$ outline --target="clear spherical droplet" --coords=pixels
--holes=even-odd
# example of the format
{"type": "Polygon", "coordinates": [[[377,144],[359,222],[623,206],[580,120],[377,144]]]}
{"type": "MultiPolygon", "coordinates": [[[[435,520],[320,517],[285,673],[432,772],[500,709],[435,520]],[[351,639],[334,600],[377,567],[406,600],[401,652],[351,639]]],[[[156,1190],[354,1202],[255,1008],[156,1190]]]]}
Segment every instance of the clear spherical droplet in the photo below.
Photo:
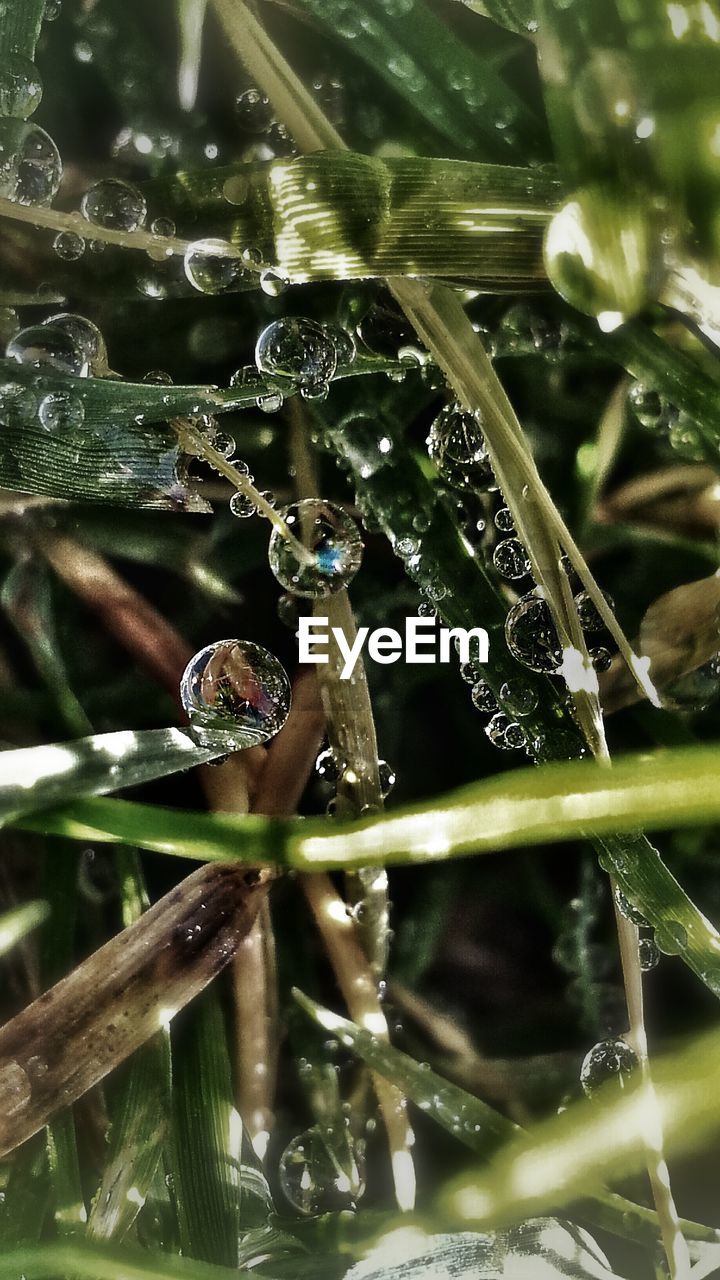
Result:
{"type": "Polygon", "coordinates": [[[237,491],[231,498],[229,504],[231,513],[237,518],[242,519],[249,518],[256,514],[257,509],[252,499],[247,495],[241,491],[237,491]]]}
{"type": "Polygon", "coordinates": [[[65,332],[87,359],[92,375],[103,376],[109,371],[107,351],[105,340],[98,326],[80,314],[69,312],[61,312],[48,317],[42,324],[65,332]]]}
{"type": "Polygon", "coordinates": [[[492,689],[484,680],[480,680],[473,686],[472,693],[472,700],[476,709],[486,714],[493,714],[498,711],[498,704],[492,689]]]}
{"type": "MultiPolygon", "coordinates": [[[[594,602],[587,592],[581,592],[574,598],[581,626],[584,632],[593,633],[603,630],[604,623],[594,602]]],[[[608,593],[603,593],[608,606],[612,609],[615,605],[608,593]]]]}
{"type": "Polygon", "coordinates": [[[131,233],[143,226],[147,215],[147,207],[145,199],[140,190],[131,184],[119,179],[103,179],[92,186],[84,195],[81,202],[81,212],[87,221],[105,229],[131,233]]]}
{"type": "Polygon", "coordinates": [[[580,1083],[587,1096],[591,1096],[594,1092],[609,1080],[615,1080],[621,1089],[626,1087],[633,1072],[637,1067],[638,1061],[633,1050],[623,1038],[603,1040],[589,1050],[581,1066],[580,1083]]]}
{"type": "Polygon", "coordinates": [[[358,571],[362,559],[363,545],[357,525],[338,505],[319,499],[307,499],[283,509],[281,513],[290,531],[309,553],[309,562],[305,563],[300,556],[298,547],[277,529],[273,529],[269,546],[269,562],[272,571],[281,585],[295,594],[308,598],[321,598],[335,592],[348,585],[358,571]]]}
{"type": "Polygon", "coordinates": [[[53,247],[56,254],[65,261],[74,261],[79,259],[85,251],[85,241],[82,237],[71,231],[65,231],[58,233],[53,242],[53,247]]]}
{"type": "Polygon", "coordinates": [[[639,957],[640,967],[643,972],[648,972],[655,968],[659,964],[660,958],[660,953],[654,938],[650,937],[642,937],[639,941],[639,957]]]}
{"type": "Polygon", "coordinates": [[[46,206],[50,204],[59,187],[62,171],[62,164],[58,150],[52,139],[44,130],[34,124],[9,118],[0,119],[0,196],[24,205],[46,206]]]}
{"type": "Polygon", "coordinates": [[[499,699],[502,706],[508,714],[518,717],[524,717],[532,714],[538,706],[538,693],[532,684],[522,678],[517,678],[502,685],[500,690],[499,699]]]}
{"type": "Polygon", "coordinates": [[[380,790],[383,799],[388,798],[396,783],[396,775],[394,769],[384,760],[378,761],[378,771],[380,790]]]}
{"type": "Polygon", "coordinates": [[[4,52],[0,72],[0,115],[24,121],[33,114],[40,102],[43,90],[42,81],[36,66],[27,58],[17,53],[4,52]]]}
{"type": "Polygon", "coordinates": [[[7,346],[6,357],[15,360],[22,365],[42,371],[53,370],[81,377],[89,376],[89,363],[85,354],[70,335],[63,329],[51,324],[31,326],[20,331],[7,346]]]}
{"type": "Polygon", "coordinates": [[[495,526],[499,531],[508,533],[513,532],[515,527],[514,523],[514,519],[510,510],[506,507],[502,507],[496,513],[494,519],[495,526]]]}
{"type": "Polygon", "coordinates": [[[352,1208],[364,1192],[364,1178],[358,1154],[356,1150],[345,1168],[332,1156],[318,1128],[314,1127],[301,1134],[290,1143],[281,1156],[279,1164],[279,1180],[284,1195],[296,1211],[310,1215],[352,1208]]]}
{"type": "Polygon", "coordinates": [[[264,743],[281,729],[289,712],[291,698],[290,685],[283,667],[274,655],[254,642],[231,639],[210,644],[194,656],[183,674],[180,691],[181,701],[195,736],[202,745],[223,747],[227,750],[239,750],[264,743]]]}
{"type": "Polygon", "coordinates": [[[648,923],[645,917],[629,900],[619,887],[616,885],[614,893],[615,902],[620,913],[623,917],[638,927],[647,927],[648,923]]]}
{"type": "Polygon", "coordinates": [[[345,771],[346,765],[345,761],[339,759],[333,748],[327,748],[320,753],[316,759],[315,764],[315,769],[318,775],[323,781],[330,782],[337,782],[345,771]]]}
{"type": "Polygon", "coordinates": [[[540,596],[530,593],[519,600],[511,609],[506,619],[505,630],[506,641],[511,654],[528,669],[540,673],[556,671],[562,663],[562,651],[548,605],[540,596]]]}
{"type": "Polygon", "coordinates": [[[235,289],[248,275],[240,256],[228,242],[220,239],[208,238],[194,242],[188,246],[184,256],[184,270],[188,281],[199,292],[209,295],[217,295],[235,289]]]}
{"type": "Polygon", "coordinates": [[[327,388],[337,368],[337,349],[331,336],[320,324],[308,319],[285,318],[272,323],[263,330],[256,343],[255,358],[258,370],[267,374],[292,378],[299,386],[301,390],[311,396],[321,395],[327,388]]]}
{"type": "Polygon", "coordinates": [[[288,279],[277,267],[267,266],[260,273],[260,286],[262,290],[267,296],[274,297],[278,297],[282,293],[289,283],[288,279]]]}
{"type": "Polygon", "coordinates": [[[444,408],[433,422],[427,440],[429,455],[446,481],[456,487],[480,486],[491,474],[487,456],[487,450],[479,417],[464,411],[457,405],[449,405],[444,408]]]}
{"type": "Polygon", "coordinates": [[[677,411],[662,397],[655,391],[638,381],[634,381],[630,386],[628,393],[628,402],[634,415],[640,424],[648,430],[661,431],[667,429],[677,415],[677,411]]]}
{"type": "Polygon", "coordinates": [[[43,428],[52,434],[65,437],[73,437],[82,429],[84,421],[84,406],[82,400],[78,397],[65,392],[54,392],[48,394],[41,400],[38,411],[38,417],[43,428]]]}
{"type": "Polygon", "coordinates": [[[522,543],[516,538],[507,538],[496,545],[493,555],[493,564],[497,571],[508,580],[519,580],[530,572],[530,562],[526,551],[522,543]]]}

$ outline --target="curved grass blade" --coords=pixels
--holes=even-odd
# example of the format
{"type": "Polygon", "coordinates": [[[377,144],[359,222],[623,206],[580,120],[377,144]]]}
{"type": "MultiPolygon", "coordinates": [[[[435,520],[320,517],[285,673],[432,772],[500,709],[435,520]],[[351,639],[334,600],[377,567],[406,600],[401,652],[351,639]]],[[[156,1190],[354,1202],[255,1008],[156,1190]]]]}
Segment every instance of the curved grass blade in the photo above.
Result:
{"type": "Polygon", "coordinates": [[[136,731],[129,730],[95,735],[66,743],[58,743],[0,752],[0,822],[36,808],[49,807],[70,796],[96,795],[153,780],[208,761],[222,754],[219,748],[210,749],[198,746],[188,731],[173,729],[136,731]]]}
{"type": "Polygon", "coordinates": [[[10,55],[19,55],[33,62],[45,10],[45,0],[9,0],[3,10],[0,26],[0,65],[3,65],[10,55]]]}
{"type": "Polygon", "coordinates": [[[60,1276],[77,1280],[252,1280],[258,1273],[248,1270],[240,1271],[183,1258],[134,1249],[110,1249],[77,1241],[73,1243],[55,1243],[33,1246],[22,1246],[9,1251],[0,1256],[0,1280],[17,1280],[18,1275],[24,1275],[27,1280],[55,1280],[60,1276]]]}
{"type": "Polygon", "coordinates": [[[8,952],[31,931],[41,925],[47,920],[50,910],[48,902],[43,900],[35,900],[23,904],[4,913],[0,917],[0,957],[8,952]]]}

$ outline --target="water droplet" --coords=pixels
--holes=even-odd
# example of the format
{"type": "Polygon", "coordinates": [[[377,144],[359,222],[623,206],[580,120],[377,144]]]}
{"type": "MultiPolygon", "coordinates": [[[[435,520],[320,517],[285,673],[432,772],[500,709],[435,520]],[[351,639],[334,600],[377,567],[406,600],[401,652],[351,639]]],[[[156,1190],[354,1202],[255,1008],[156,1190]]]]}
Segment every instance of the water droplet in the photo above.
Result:
{"type": "Polygon", "coordinates": [[[307,499],[283,509],[281,513],[292,533],[311,553],[311,563],[305,564],[299,559],[297,548],[277,529],[273,529],[269,546],[269,562],[272,571],[281,585],[295,594],[308,598],[321,598],[342,589],[354,578],[361,564],[363,545],[357,525],[338,505],[319,499],[307,499]]]}
{"type": "Polygon", "coordinates": [[[25,57],[17,53],[4,52],[0,72],[0,115],[21,120],[25,120],[33,114],[40,102],[43,90],[42,81],[35,65],[25,57]]]}
{"type": "Polygon", "coordinates": [[[257,87],[252,87],[245,90],[238,95],[235,102],[235,110],[238,123],[242,129],[249,133],[256,134],[264,134],[269,128],[273,119],[273,109],[267,97],[257,87]]]}
{"type": "Polygon", "coordinates": [[[457,405],[445,406],[432,425],[427,440],[429,455],[446,481],[456,487],[479,487],[491,474],[487,457],[487,451],[480,420],[476,415],[466,413],[457,405]]]}
{"type": "Polygon", "coordinates": [[[589,654],[596,672],[603,673],[609,670],[612,663],[612,655],[609,649],[602,646],[589,649],[589,654]]]}
{"type": "Polygon", "coordinates": [[[503,507],[495,513],[494,522],[496,527],[499,531],[509,533],[514,532],[515,527],[513,515],[508,507],[503,507]]]}
{"type": "Polygon", "coordinates": [[[260,273],[260,287],[265,294],[271,297],[279,297],[289,283],[287,276],[277,267],[271,266],[267,266],[260,273]]]}
{"type": "Polygon", "coordinates": [[[367,480],[390,462],[393,449],[393,440],[377,418],[358,413],[343,419],[334,436],[339,452],[349,461],[361,479],[367,480]]]}
{"type": "Polygon", "coordinates": [[[150,230],[152,234],[161,238],[173,238],[176,233],[176,227],[175,222],[170,217],[160,216],[153,220],[150,226],[150,230]]]}
{"type": "Polygon", "coordinates": [[[613,1078],[622,1089],[628,1084],[629,1078],[639,1065],[636,1054],[623,1038],[605,1040],[598,1043],[589,1050],[581,1066],[580,1083],[586,1095],[590,1096],[601,1086],[613,1078]]]}
{"type": "Polygon", "coordinates": [[[648,923],[646,919],[639,909],[632,904],[620,888],[616,886],[614,896],[617,907],[622,916],[638,927],[648,927],[648,923]]]}
{"type": "Polygon", "coordinates": [[[526,680],[519,678],[503,684],[500,689],[499,700],[504,710],[510,715],[518,717],[530,716],[536,709],[538,705],[538,694],[535,688],[526,680]]]}
{"type": "Polygon", "coordinates": [[[655,941],[660,951],[669,955],[681,954],[688,947],[689,937],[687,929],[679,922],[672,920],[660,924],[655,932],[655,941]]]}
{"type": "Polygon", "coordinates": [[[283,1152],[279,1164],[279,1180],[284,1195],[295,1210],[308,1215],[353,1208],[364,1192],[364,1180],[358,1151],[352,1149],[348,1140],[343,1145],[343,1150],[349,1153],[342,1166],[332,1151],[330,1142],[326,1143],[318,1127],[314,1127],[297,1136],[283,1152]]]}
{"type": "Polygon", "coordinates": [[[628,402],[635,417],[642,426],[650,430],[666,430],[677,413],[672,406],[655,391],[639,381],[633,381],[628,391],[628,402]]]}
{"type": "Polygon", "coordinates": [[[78,313],[62,312],[48,317],[42,324],[55,330],[59,330],[68,335],[78,349],[88,361],[91,373],[95,376],[103,376],[109,372],[107,350],[104,338],[99,328],[91,321],[78,313]]]}
{"type": "Polygon", "coordinates": [[[88,222],[103,228],[131,233],[143,226],[147,213],[146,201],[140,190],[131,184],[119,179],[103,179],[92,186],[84,195],[81,202],[81,213],[88,222]]]}
{"type": "Polygon", "coordinates": [[[257,509],[251,497],[240,491],[238,491],[232,495],[229,504],[230,510],[233,515],[238,518],[243,519],[251,517],[256,514],[257,509]]]}
{"type": "MultiPolygon", "coordinates": [[[[602,631],[605,625],[595,604],[587,592],[581,592],[575,598],[575,604],[582,629],[586,632],[591,633],[602,631]]],[[[614,600],[606,593],[602,593],[610,609],[614,609],[614,600]]]]}
{"type": "Polygon", "coordinates": [[[66,261],[74,261],[79,259],[85,251],[85,241],[82,237],[71,231],[66,231],[58,233],[53,242],[53,246],[54,250],[59,257],[66,261]]]}
{"type": "Polygon", "coordinates": [[[529,669],[541,674],[557,670],[562,662],[562,652],[550,611],[546,601],[534,593],[529,593],[521,598],[509,611],[505,625],[505,636],[511,655],[529,669]]]}
{"type": "Polygon", "coordinates": [[[24,205],[46,206],[50,204],[59,187],[62,171],[62,163],[56,145],[47,133],[37,125],[8,118],[0,119],[0,196],[24,205]]]}
{"type": "Polygon", "coordinates": [[[346,768],[346,762],[339,759],[333,748],[327,748],[320,753],[315,762],[315,769],[318,775],[323,781],[330,782],[337,782],[342,776],[346,768]]]}
{"type": "Polygon", "coordinates": [[[494,694],[491,688],[484,680],[480,680],[473,686],[472,693],[472,700],[476,709],[486,714],[492,714],[498,711],[498,704],[494,694]]]}
{"type": "Polygon", "coordinates": [[[15,360],[22,365],[42,371],[53,370],[86,378],[90,373],[87,357],[67,331],[52,324],[30,326],[20,331],[7,346],[6,357],[15,360]]]}
{"type": "Polygon", "coordinates": [[[264,373],[292,378],[299,386],[302,393],[309,397],[322,395],[326,390],[337,368],[337,349],[330,334],[320,324],[308,319],[285,318],[272,323],[263,330],[258,339],[255,350],[255,359],[258,370],[264,373]]]}
{"type": "Polygon", "coordinates": [[[58,436],[72,438],[82,429],[84,421],[84,405],[80,398],[64,392],[53,392],[45,396],[40,403],[38,413],[39,420],[44,429],[50,433],[58,436]]]}
{"type": "Polygon", "coordinates": [[[229,243],[221,239],[208,238],[191,243],[184,254],[184,270],[188,281],[199,292],[209,295],[217,295],[231,290],[249,277],[240,257],[229,243]]]}
{"type": "Polygon", "coordinates": [[[183,674],[180,691],[181,701],[197,740],[207,746],[221,745],[234,751],[263,743],[275,735],[283,725],[289,712],[291,696],[288,678],[278,659],[261,646],[248,641],[229,639],[208,645],[193,657],[183,674]]]}
{"type": "Polygon", "coordinates": [[[51,22],[56,20],[60,14],[62,7],[62,0],[45,0],[45,4],[43,14],[43,20],[47,22],[51,22]]]}
{"type": "Polygon", "coordinates": [[[389,796],[395,785],[396,781],[396,774],[392,767],[384,760],[378,761],[378,771],[380,790],[383,800],[389,796]]]}
{"type": "Polygon", "coordinates": [[[654,938],[650,937],[642,937],[639,941],[639,957],[640,967],[643,972],[647,972],[653,969],[658,965],[660,958],[660,954],[654,938]]]}
{"type": "Polygon", "coordinates": [[[530,562],[525,549],[521,542],[516,538],[509,538],[500,542],[495,548],[493,555],[493,565],[501,575],[509,580],[519,580],[530,572],[530,562]]]}

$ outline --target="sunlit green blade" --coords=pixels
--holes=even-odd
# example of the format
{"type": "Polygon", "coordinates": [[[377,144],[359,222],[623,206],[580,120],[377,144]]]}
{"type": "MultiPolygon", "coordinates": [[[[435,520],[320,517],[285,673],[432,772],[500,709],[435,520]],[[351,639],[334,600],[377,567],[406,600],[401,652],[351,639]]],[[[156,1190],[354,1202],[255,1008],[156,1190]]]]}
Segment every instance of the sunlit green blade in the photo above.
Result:
{"type": "Polygon", "coordinates": [[[179,1257],[137,1250],[103,1248],[97,1245],[89,1245],[78,1241],[74,1243],[52,1243],[44,1245],[19,1247],[0,1255],[0,1280],[15,1280],[23,1273],[27,1280],[54,1280],[61,1276],[65,1278],[76,1277],[80,1280],[252,1280],[256,1272],[226,1268],[179,1257]]]}
{"type": "Polygon", "coordinates": [[[70,796],[96,795],[159,778],[207,761],[221,754],[219,750],[199,747],[189,733],[178,729],[134,731],[129,730],[97,735],[73,741],[0,752],[0,820],[40,807],[49,807],[70,796]]]}
{"type": "Polygon", "coordinates": [[[598,1187],[601,1182],[641,1169],[645,1162],[648,1125],[662,1125],[667,1152],[679,1154],[707,1149],[716,1136],[720,1122],[715,1082],[720,1061],[720,1040],[715,1030],[675,1055],[654,1063],[655,1095],[639,1080],[620,1091],[614,1081],[599,1089],[592,1099],[579,1102],[512,1141],[491,1158],[484,1171],[468,1173],[455,1180],[440,1196],[441,1207],[458,1221],[480,1225],[519,1221],[538,1215],[551,1205],[555,1209],[598,1187]]]}
{"type": "Polygon", "coordinates": [[[90,800],[24,820],[22,826],[82,840],[120,841],[163,852],[203,860],[262,860],[302,870],[352,869],[363,865],[410,865],[437,861],[468,853],[494,852],[551,841],[593,835],[619,885],[653,925],[660,947],[679,955],[716,994],[720,994],[720,934],[689,899],[652,847],[640,836],[613,837],[612,833],[669,828],[717,821],[720,816],[720,750],[710,747],[694,747],[618,759],[610,770],[587,762],[543,766],[488,779],[412,810],[348,825],[174,812],[124,801],[90,800]]]}
{"type": "Polygon", "coordinates": [[[486,289],[523,288],[544,282],[541,249],[544,226],[559,200],[560,190],[554,171],[415,157],[384,159],[351,153],[320,152],[291,160],[214,170],[209,174],[188,173],[153,185],[148,191],[174,208],[180,224],[184,216],[210,221],[239,247],[253,245],[293,281],[360,278],[404,273],[470,279],[486,289]]]}
{"type": "Polygon", "coordinates": [[[33,930],[46,921],[50,909],[47,901],[38,900],[25,903],[0,915],[0,955],[4,955],[14,947],[20,940],[33,930]]]}
{"type": "Polygon", "coordinates": [[[183,1254],[208,1261],[237,1267],[242,1233],[265,1222],[271,1205],[268,1187],[252,1156],[252,1150],[234,1101],[225,1025],[217,993],[209,991],[173,1029],[173,1137],[172,1150],[173,1180],[180,1224],[183,1254]]]}

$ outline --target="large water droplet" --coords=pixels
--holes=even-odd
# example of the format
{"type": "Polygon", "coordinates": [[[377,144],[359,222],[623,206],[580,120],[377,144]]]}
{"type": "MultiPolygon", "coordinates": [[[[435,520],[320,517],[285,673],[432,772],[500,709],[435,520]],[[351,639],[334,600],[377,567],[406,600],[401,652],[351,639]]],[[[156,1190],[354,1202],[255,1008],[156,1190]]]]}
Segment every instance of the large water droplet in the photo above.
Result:
{"type": "Polygon", "coordinates": [[[22,365],[42,371],[53,370],[81,377],[89,376],[89,363],[85,354],[67,331],[52,324],[30,326],[20,331],[7,346],[6,357],[15,360],[22,365]]]}
{"type": "Polygon", "coordinates": [[[630,386],[628,392],[628,402],[632,411],[640,424],[647,429],[661,431],[668,429],[671,423],[677,415],[677,411],[658,393],[639,381],[634,381],[630,386]]]}
{"type": "Polygon", "coordinates": [[[91,187],[84,195],[81,202],[81,212],[89,222],[109,230],[116,230],[130,233],[136,231],[144,224],[147,214],[146,200],[140,190],[131,184],[119,179],[103,179],[91,187]]]}
{"type": "Polygon", "coordinates": [[[269,561],[272,572],[283,587],[297,595],[309,598],[322,598],[347,586],[359,569],[362,559],[363,545],[357,525],[338,505],[319,499],[307,499],[283,509],[281,513],[292,534],[310,553],[310,563],[305,563],[300,559],[297,548],[279,529],[274,529],[269,543],[269,561]]]}
{"type": "Polygon", "coordinates": [[[84,420],[84,406],[82,400],[78,397],[65,392],[54,392],[48,394],[41,400],[38,411],[38,417],[42,427],[51,434],[66,438],[72,438],[82,431],[84,420]]]}
{"type": "Polygon", "coordinates": [[[62,164],[57,147],[48,134],[35,124],[7,118],[0,120],[0,196],[24,205],[48,206],[58,189],[62,173],[62,164]]]}
{"type": "Polygon", "coordinates": [[[498,543],[493,553],[493,564],[497,571],[505,578],[509,580],[517,580],[526,576],[530,570],[530,562],[524,546],[518,538],[508,538],[498,543]]]}
{"type": "Polygon", "coordinates": [[[180,690],[181,701],[197,740],[204,745],[222,747],[226,750],[240,750],[263,743],[275,735],[286,721],[291,699],[290,685],[284,669],[275,656],[257,644],[247,641],[230,639],[210,644],[194,656],[183,674],[180,690]]]}
{"type": "Polygon", "coordinates": [[[85,250],[85,241],[82,237],[71,231],[66,231],[58,233],[53,242],[53,247],[57,255],[64,261],[76,261],[81,257],[85,250]]]}
{"type": "Polygon", "coordinates": [[[43,322],[43,326],[51,326],[54,330],[58,329],[68,334],[78,348],[85,356],[89,364],[91,373],[95,376],[103,376],[109,372],[107,350],[104,337],[97,325],[80,314],[69,312],[60,312],[49,317],[43,322]]]}
{"type": "Polygon", "coordinates": [[[342,1167],[332,1153],[331,1145],[325,1142],[319,1129],[314,1127],[301,1134],[290,1143],[281,1156],[279,1166],[279,1178],[282,1191],[294,1209],[307,1215],[352,1208],[364,1192],[364,1179],[357,1151],[352,1152],[345,1163],[347,1167],[342,1167]]]}
{"type": "Polygon", "coordinates": [[[357,474],[363,479],[368,479],[375,474],[390,461],[393,450],[393,440],[378,419],[364,414],[355,414],[344,419],[335,435],[335,440],[339,451],[352,465],[357,474]]]}
{"type": "Polygon", "coordinates": [[[32,62],[18,53],[4,52],[0,71],[0,115],[25,120],[34,113],[41,100],[43,88],[39,72],[32,62]]]}
{"type": "Polygon", "coordinates": [[[480,488],[493,478],[479,416],[464,412],[457,404],[445,407],[433,422],[427,440],[429,454],[446,483],[458,488],[480,488]]]}
{"type": "Polygon", "coordinates": [[[288,377],[297,382],[302,393],[308,397],[321,396],[327,389],[337,367],[337,349],[331,335],[319,324],[311,320],[290,318],[275,321],[263,330],[256,343],[255,356],[257,367],[263,373],[288,377]]]}
{"type": "Polygon", "coordinates": [[[232,290],[249,277],[241,258],[229,243],[221,239],[208,238],[194,242],[188,246],[184,256],[184,270],[189,283],[200,292],[209,295],[218,295],[232,290]]]}
{"type": "Polygon", "coordinates": [[[626,1087],[632,1074],[638,1066],[638,1059],[630,1045],[622,1038],[603,1040],[590,1049],[582,1063],[580,1075],[580,1083],[587,1096],[591,1096],[598,1088],[610,1080],[615,1080],[621,1089],[626,1087]]]}
{"type": "Polygon", "coordinates": [[[562,663],[562,652],[553,620],[546,601],[534,593],[528,593],[512,607],[506,619],[505,634],[509,650],[514,657],[530,670],[540,673],[556,671],[562,663]]]}

